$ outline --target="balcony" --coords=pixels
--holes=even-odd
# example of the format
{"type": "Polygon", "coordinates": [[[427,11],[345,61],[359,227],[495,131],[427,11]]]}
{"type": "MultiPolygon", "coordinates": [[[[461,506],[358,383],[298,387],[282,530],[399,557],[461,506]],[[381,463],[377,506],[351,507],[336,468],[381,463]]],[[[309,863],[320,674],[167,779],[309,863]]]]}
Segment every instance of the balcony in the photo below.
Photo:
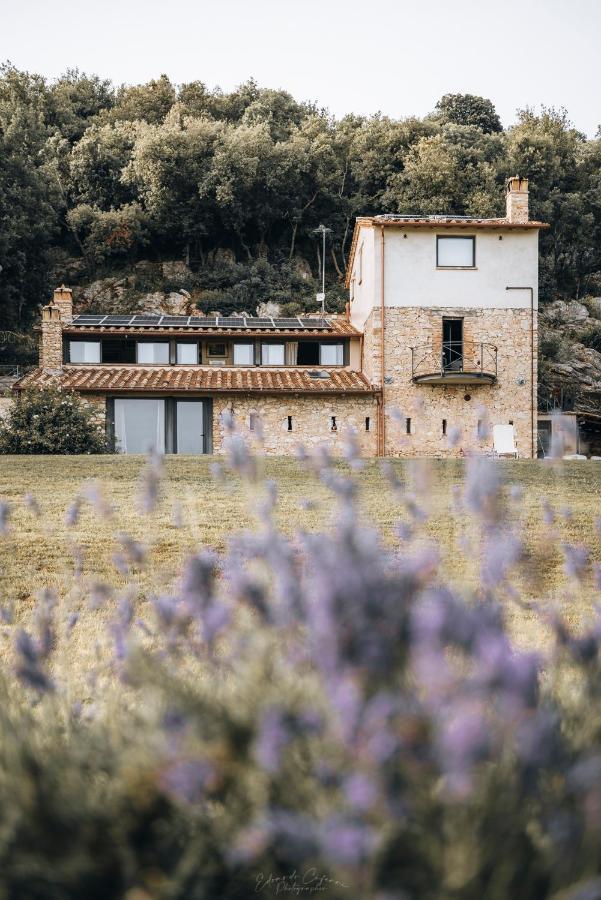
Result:
{"type": "Polygon", "coordinates": [[[414,383],[450,385],[491,384],[497,380],[497,347],[491,344],[465,341],[446,341],[439,344],[431,344],[412,347],[412,379],[414,383]]]}

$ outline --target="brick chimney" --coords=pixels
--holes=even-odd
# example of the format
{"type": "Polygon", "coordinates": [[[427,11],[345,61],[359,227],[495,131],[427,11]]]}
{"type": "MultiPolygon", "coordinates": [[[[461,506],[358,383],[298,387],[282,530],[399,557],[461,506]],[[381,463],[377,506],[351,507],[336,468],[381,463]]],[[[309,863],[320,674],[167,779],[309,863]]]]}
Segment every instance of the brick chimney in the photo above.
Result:
{"type": "Polygon", "coordinates": [[[63,284],[54,290],[54,294],[52,303],[60,310],[60,318],[63,323],[69,324],[72,322],[73,314],[72,290],[63,284]]]}
{"type": "Polygon", "coordinates": [[[51,304],[42,308],[40,359],[40,367],[49,372],[57,372],[62,369],[63,355],[61,310],[58,306],[51,304]]]}
{"type": "Polygon", "coordinates": [[[527,223],[529,219],[528,198],[528,180],[515,175],[507,180],[506,195],[506,217],[509,222],[517,224],[523,224],[527,223]]]}

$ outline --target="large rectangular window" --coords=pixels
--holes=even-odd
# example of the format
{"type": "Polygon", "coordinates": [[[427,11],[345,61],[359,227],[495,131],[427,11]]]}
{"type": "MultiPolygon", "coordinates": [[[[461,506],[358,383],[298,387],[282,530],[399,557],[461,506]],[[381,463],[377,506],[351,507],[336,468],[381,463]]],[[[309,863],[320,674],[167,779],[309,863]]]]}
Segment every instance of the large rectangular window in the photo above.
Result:
{"type": "Polygon", "coordinates": [[[320,365],[331,366],[343,365],[343,360],[344,356],[342,343],[336,344],[332,344],[322,343],[320,346],[320,365]]]}
{"type": "Polygon", "coordinates": [[[176,356],[177,364],[190,365],[197,365],[199,360],[198,353],[198,343],[177,342],[176,356]]]}
{"type": "Polygon", "coordinates": [[[116,449],[123,453],[147,453],[151,448],[160,453],[165,453],[165,399],[122,399],[118,398],[114,400],[115,420],[115,437],[116,449]]]}
{"type": "Polygon", "coordinates": [[[254,345],[251,343],[234,343],[233,350],[233,359],[234,365],[249,366],[254,365],[254,345]]]}
{"type": "Polygon", "coordinates": [[[145,342],[137,341],[137,362],[140,364],[169,364],[169,346],[168,342],[145,342]]]}
{"type": "Polygon", "coordinates": [[[176,444],[175,449],[178,454],[187,454],[198,455],[204,453],[204,414],[202,401],[176,401],[176,444]]]}
{"type": "Polygon", "coordinates": [[[100,363],[101,359],[100,345],[100,341],[69,341],[69,361],[72,363],[100,363]]]}
{"type": "Polygon", "coordinates": [[[278,344],[262,343],[261,360],[263,365],[274,365],[283,366],[285,363],[285,347],[284,343],[278,344]]]}
{"type": "Polygon", "coordinates": [[[475,237],[449,236],[437,236],[437,266],[448,268],[475,268],[475,237]]]}

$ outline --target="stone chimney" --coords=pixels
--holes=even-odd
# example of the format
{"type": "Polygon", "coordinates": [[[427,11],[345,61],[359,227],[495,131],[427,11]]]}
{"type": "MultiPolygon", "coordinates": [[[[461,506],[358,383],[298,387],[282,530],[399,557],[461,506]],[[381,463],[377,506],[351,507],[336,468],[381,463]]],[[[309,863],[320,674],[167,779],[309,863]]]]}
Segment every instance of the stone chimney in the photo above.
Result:
{"type": "Polygon", "coordinates": [[[58,306],[51,304],[42,308],[40,359],[40,367],[49,372],[57,372],[62,369],[63,353],[61,311],[58,306]]]}
{"type": "Polygon", "coordinates": [[[517,224],[526,224],[529,220],[528,197],[528,180],[515,175],[507,180],[506,195],[506,217],[509,222],[517,224]]]}
{"type": "Polygon", "coordinates": [[[64,285],[62,285],[55,289],[52,304],[60,310],[60,318],[63,323],[69,324],[72,322],[73,314],[72,290],[64,285]]]}

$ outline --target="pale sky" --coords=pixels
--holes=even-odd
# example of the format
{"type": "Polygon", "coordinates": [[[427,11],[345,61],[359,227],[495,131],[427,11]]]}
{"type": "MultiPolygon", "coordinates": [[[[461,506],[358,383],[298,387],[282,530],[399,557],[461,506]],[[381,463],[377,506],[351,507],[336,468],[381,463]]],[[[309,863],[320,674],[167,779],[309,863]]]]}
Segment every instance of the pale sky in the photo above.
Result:
{"type": "Polygon", "coordinates": [[[345,0],[213,0],[4,0],[0,0],[0,60],[54,78],[68,67],[94,73],[118,83],[140,83],[166,73],[175,84],[196,80],[228,90],[253,76],[261,86],[286,89],[300,100],[313,100],[339,117],[348,112],[368,114],[380,111],[393,117],[427,114],[444,92],[474,93],[492,99],[505,126],[513,123],[517,107],[564,106],[576,127],[593,137],[601,121],[599,50],[601,46],[601,0],[345,0]]]}

